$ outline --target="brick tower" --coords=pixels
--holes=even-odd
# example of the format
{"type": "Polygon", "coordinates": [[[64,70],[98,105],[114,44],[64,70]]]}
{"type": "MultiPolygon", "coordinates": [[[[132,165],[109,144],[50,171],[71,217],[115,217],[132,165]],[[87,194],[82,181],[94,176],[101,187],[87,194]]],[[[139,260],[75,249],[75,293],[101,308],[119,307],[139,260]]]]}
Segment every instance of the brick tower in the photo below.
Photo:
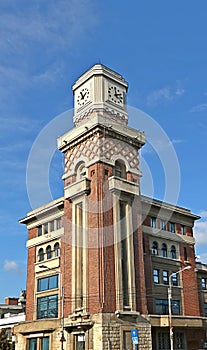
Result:
{"type": "MultiPolygon", "coordinates": [[[[140,174],[138,152],[145,142],[145,135],[138,131],[127,126],[128,118],[126,107],[126,95],[128,85],[122,76],[102,65],[97,64],[79,78],[73,87],[74,97],[74,128],[58,139],[58,147],[65,155],[64,192],[64,217],[63,221],[64,233],[61,244],[62,253],[61,258],[61,272],[64,289],[64,314],[69,316],[65,323],[65,327],[72,336],[81,330],[89,343],[93,342],[96,349],[107,349],[109,342],[112,349],[124,347],[131,341],[129,332],[133,324],[137,322],[140,313],[146,314],[146,301],[142,244],[140,196],[140,174]],[[92,335],[92,328],[96,329],[96,337],[92,335]],[[111,335],[116,338],[116,342],[111,342],[111,335]],[[120,337],[123,331],[125,336],[120,337]]],[[[143,326],[145,332],[146,326],[146,320],[143,326]]]]}
{"type": "Polygon", "coordinates": [[[64,154],[65,166],[63,177],[64,185],[64,196],[29,212],[20,222],[27,225],[28,231],[27,299],[26,306],[26,321],[15,327],[15,350],[134,350],[137,345],[136,340],[131,334],[139,334],[139,350],[152,350],[173,349],[194,350],[207,347],[206,331],[207,327],[207,301],[206,294],[207,286],[206,267],[196,264],[193,231],[194,221],[200,218],[187,209],[140,195],[140,185],[139,150],[145,143],[144,133],[129,127],[126,105],[127,83],[122,76],[98,63],[81,76],[73,86],[74,100],[74,128],[58,139],[58,149],[64,154]]]}

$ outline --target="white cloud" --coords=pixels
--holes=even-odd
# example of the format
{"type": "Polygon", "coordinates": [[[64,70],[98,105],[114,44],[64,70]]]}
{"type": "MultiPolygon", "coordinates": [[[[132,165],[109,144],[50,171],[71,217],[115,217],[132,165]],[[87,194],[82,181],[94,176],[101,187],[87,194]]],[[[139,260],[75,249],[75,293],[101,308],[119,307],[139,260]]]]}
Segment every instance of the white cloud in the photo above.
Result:
{"type": "Polygon", "coordinates": [[[204,219],[202,219],[202,220],[195,223],[194,231],[196,240],[196,244],[199,245],[205,244],[207,247],[207,222],[206,218],[204,219]]]}
{"type": "Polygon", "coordinates": [[[171,102],[180,97],[185,93],[185,91],[182,87],[178,86],[180,85],[180,82],[177,82],[175,87],[171,87],[167,86],[153,91],[147,96],[147,104],[151,106],[156,106],[160,104],[167,103],[171,102]]]}
{"type": "Polygon", "coordinates": [[[206,110],[207,110],[207,103],[202,103],[204,104],[200,104],[192,107],[190,111],[190,112],[194,113],[195,112],[202,112],[206,110]]]}
{"type": "Polygon", "coordinates": [[[196,261],[201,261],[202,263],[207,264],[207,253],[202,253],[199,255],[199,259],[196,261]]]}
{"type": "Polygon", "coordinates": [[[11,270],[13,271],[20,272],[20,268],[18,264],[16,264],[18,263],[12,260],[5,260],[3,268],[6,271],[11,271],[11,270]]]}
{"type": "Polygon", "coordinates": [[[63,54],[71,55],[71,49],[76,42],[87,35],[97,22],[96,14],[93,5],[93,0],[69,0],[61,0],[57,1],[53,0],[44,1],[40,0],[33,2],[23,0],[19,0],[17,4],[14,3],[9,6],[5,3],[0,2],[0,35],[1,39],[0,46],[0,74],[1,78],[0,85],[0,92],[1,98],[5,104],[8,98],[13,98],[22,88],[26,89],[34,84],[49,83],[60,77],[65,67],[61,60],[63,54]]]}
{"type": "Polygon", "coordinates": [[[204,263],[207,263],[207,211],[205,210],[204,210],[200,212],[201,219],[200,220],[195,222],[194,230],[194,234],[196,241],[196,251],[200,258],[199,260],[204,263]]]}

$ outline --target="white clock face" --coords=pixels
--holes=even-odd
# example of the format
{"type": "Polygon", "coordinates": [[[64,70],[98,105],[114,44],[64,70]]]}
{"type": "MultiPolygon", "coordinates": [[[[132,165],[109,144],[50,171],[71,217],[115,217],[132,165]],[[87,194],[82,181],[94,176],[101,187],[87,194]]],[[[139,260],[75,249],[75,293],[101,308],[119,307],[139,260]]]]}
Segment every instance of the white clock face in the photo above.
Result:
{"type": "Polygon", "coordinates": [[[124,103],[124,94],[123,90],[120,89],[116,86],[109,86],[108,91],[108,99],[114,103],[118,105],[121,105],[121,107],[124,103]]]}
{"type": "Polygon", "coordinates": [[[90,101],[90,93],[88,88],[82,88],[77,97],[77,105],[80,107],[84,105],[88,102],[90,101]]]}

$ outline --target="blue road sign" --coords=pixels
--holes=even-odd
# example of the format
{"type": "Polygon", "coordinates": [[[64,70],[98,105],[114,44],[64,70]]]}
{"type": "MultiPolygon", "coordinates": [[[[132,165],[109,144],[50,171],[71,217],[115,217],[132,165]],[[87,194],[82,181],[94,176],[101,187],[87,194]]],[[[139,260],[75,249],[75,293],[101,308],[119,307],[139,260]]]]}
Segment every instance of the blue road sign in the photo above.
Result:
{"type": "Polygon", "coordinates": [[[131,330],[132,343],[136,345],[138,345],[138,330],[136,329],[132,329],[134,330],[131,330]]]}

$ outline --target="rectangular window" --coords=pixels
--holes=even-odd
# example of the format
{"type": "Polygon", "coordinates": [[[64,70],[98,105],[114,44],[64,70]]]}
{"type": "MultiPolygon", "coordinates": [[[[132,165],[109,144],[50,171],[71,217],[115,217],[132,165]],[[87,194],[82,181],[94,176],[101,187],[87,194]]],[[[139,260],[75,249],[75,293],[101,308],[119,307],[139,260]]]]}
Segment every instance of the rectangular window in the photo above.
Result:
{"type": "Polygon", "coordinates": [[[28,340],[28,350],[37,350],[37,338],[32,338],[28,340]]]}
{"type": "Polygon", "coordinates": [[[62,226],[62,222],[61,218],[58,218],[56,221],[57,230],[58,228],[59,230],[62,226]]]}
{"type": "Polygon", "coordinates": [[[43,233],[46,234],[48,233],[48,223],[45,223],[43,226],[43,233]]]}
{"type": "Polygon", "coordinates": [[[150,217],[150,225],[152,228],[156,228],[156,218],[154,217],[150,217]]]}
{"type": "Polygon", "coordinates": [[[169,313],[168,306],[168,300],[166,299],[156,299],[155,302],[155,313],[158,314],[163,315],[167,315],[169,313]]]}
{"type": "MultiPolygon", "coordinates": [[[[165,315],[169,314],[168,301],[168,299],[156,299],[155,302],[155,313],[158,314],[165,315]]],[[[175,315],[180,315],[180,301],[178,300],[172,300],[171,302],[171,306],[172,314],[175,315]]]]}
{"type": "Polygon", "coordinates": [[[207,303],[204,303],[203,306],[204,312],[204,316],[207,317],[207,303]]]}
{"type": "Polygon", "coordinates": [[[184,247],[184,260],[187,261],[188,259],[187,253],[187,249],[188,248],[184,247]]]}
{"type": "Polygon", "coordinates": [[[40,338],[32,338],[27,340],[27,350],[38,350],[36,349],[43,350],[49,350],[49,337],[42,337],[40,338]]]}
{"type": "Polygon", "coordinates": [[[84,334],[79,334],[81,335],[76,335],[75,338],[75,350],[85,350],[85,338],[84,334]]]}
{"type": "Polygon", "coordinates": [[[49,337],[44,337],[42,338],[41,339],[41,350],[49,350],[49,337]]]}
{"type": "Polygon", "coordinates": [[[162,220],[160,220],[160,226],[161,230],[166,230],[166,221],[162,220]]]}
{"type": "Polygon", "coordinates": [[[41,236],[42,234],[42,226],[38,226],[37,228],[38,232],[38,236],[41,236]]]}
{"type": "Polygon", "coordinates": [[[171,279],[172,277],[172,285],[174,286],[178,286],[178,274],[174,273],[173,272],[171,279]]]}
{"type": "Polygon", "coordinates": [[[201,280],[201,282],[202,290],[206,290],[207,288],[207,279],[202,277],[201,280]]]}
{"type": "Polygon", "coordinates": [[[169,226],[170,224],[170,232],[175,233],[175,223],[170,222],[169,226]]]}
{"type": "Polygon", "coordinates": [[[178,300],[172,300],[171,305],[172,314],[175,315],[180,315],[180,301],[178,300]]]}
{"type": "Polygon", "coordinates": [[[58,317],[58,295],[50,295],[52,296],[40,297],[42,298],[37,298],[37,319],[50,318],[54,318],[58,317]]]}
{"type": "Polygon", "coordinates": [[[47,290],[51,289],[58,288],[58,275],[54,275],[52,276],[51,276],[43,278],[38,279],[38,285],[37,290],[38,292],[47,290]]]}
{"type": "Polygon", "coordinates": [[[49,222],[49,231],[52,232],[53,232],[55,228],[54,225],[54,220],[53,220],[49,222]]]}
{"type": "Polygon", "coordinates": [[[159,270],[158,269],[154,269],[153,272],[153,282],[157,284],[159,284],[159,270]]]}
{"type": "Polygon", "coordinates": [[[169,333],[161,332],[159,332],[158,335],[158,349],[161,350],[166,350],[170,349],[170,340],[169,333]]]}
{"type": "Polygon", "coordinates": [[[183,225],[181,225],[181,234],[184,235],[185,235],[185,226],[183,225]]]}
{"type": "Polygon", "coordinates": [[[163,277],[163,284],[168,285],[169,283],[169,278],[168,271],[164,270],[163,271],[163,275],[162,273],[163,277]]]}
{"type": "Polygon", "coordinates": [[[185,347],[184,334],[180,332],[175,332],[174,335],[174,339],[175,349],[185,349],[185,347]]]}

